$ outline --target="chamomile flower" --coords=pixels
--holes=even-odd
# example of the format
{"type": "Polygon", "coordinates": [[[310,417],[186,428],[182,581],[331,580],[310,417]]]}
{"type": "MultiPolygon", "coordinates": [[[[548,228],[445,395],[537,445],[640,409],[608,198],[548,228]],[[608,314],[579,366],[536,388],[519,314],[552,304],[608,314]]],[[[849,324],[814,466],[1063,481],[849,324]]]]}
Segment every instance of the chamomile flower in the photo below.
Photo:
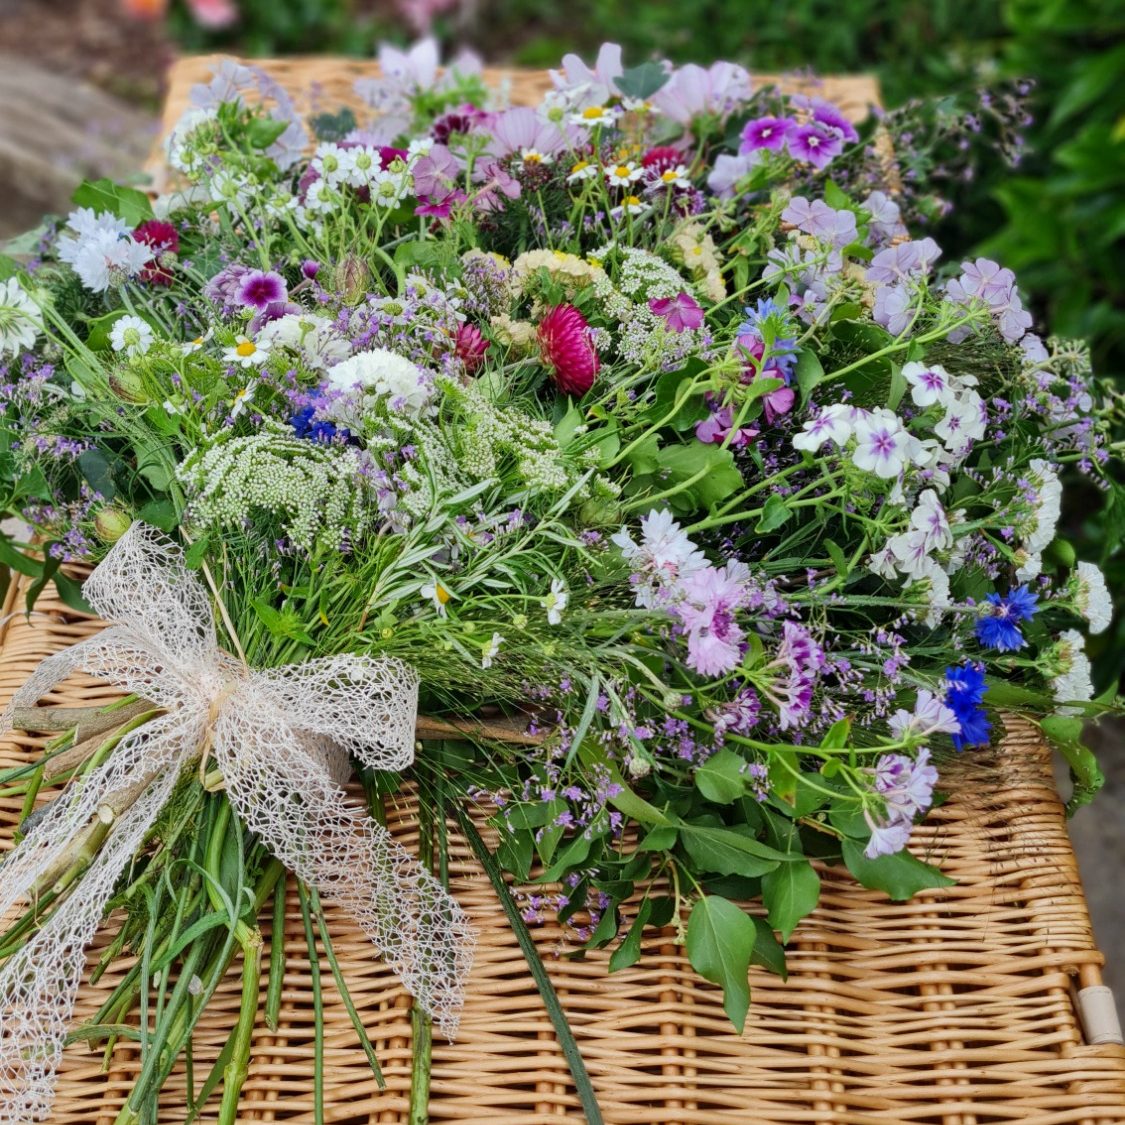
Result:
{"type": "Polygon", "coordinates": [[[439,616],[443,617],[447,615],[447,605],[451,598],[451,593],[439,580],[435,579],[421,587],[419,593],[422,598],[432,603],[439,616]]]}
{"type": "Polygon", "coordinates": [[[605,168],[605,175],[608,184],[613,187],[627,188],[641,178],[643,174],[643,168],[631,161],[627,161],[605,168]]]}
{"type": "Polygon", "coordinates": [[[124,354],[128,357],[141,356],[147,353],[154,339],[152,328],[144,319],[134,315],[125,315],[115,321],[110,331],[109,338],[113,350],[124,354]]]}
{"type": "Polygon", "coordinates": [[[651,210],[650,205],[646,203],[639,197],[635,195],[629,195],[623,201],[620,207],[613,209],[614,214],[618,216],[625,214],[636,217],[646,213],[651,210]]]}
{"type": "Polygon", "coordinates": [[[592,179],[598,175],[598,166],[589,160],[582,159],[575,163],[572,167],[567,177],[567,183],[576,183],[592,179]]]}
{"type": "Polygon", "coordinates": [[[257,384],[252,381],[234,395],[229,412],[229,417],[232,419],[239,417],[246,409],[253,399],[257,384]]]}
{"type": "Polygon", "coordinates": [[[182,354],[188,355],[201,350],[206,343],[210,340],[213,334],[213,329],[208,329],[205,333],[181,344],[180,347],[182,354]]]}
{"type": "Polygon", "coordinates": [[[552,155],[533,148],[526,148],[520,150],[518,159],[514,163],[514,167],[520,171],[540,165],[550,165],[554,163],[554,159],[552,155]]]}
{"type": "Polygon", "coordinates": [[[563,613],[569,601],[569,594],[563,581],[557,578],[552,580],[550,591],[541,601],[547,612],[548,624],[557,625],[561,623],[563,613]]]}
{"type": "Polygon", "coordinates": [[[501,634],[494,632],[491,638],[485,645],[482,651],[481,664],[482,669],[487,669],[491,667],[496,656],[505,639],[501,634]]]}
{"type": "Polygon", "coordinates": [[[248,337],[239,335],[236,339],[235,345],[223,349],[223,360],[228,363],[246,368],[263,364],[269,357],[269,349],[267,345],[255,342],[248,337]]]}
{"type": "Polygon", "coordinates": [[[669,189],[673,188],[688,189],[691,185],[687,169],[684,165],[680,164],[666,169],[660,174],[659,183],[669,189]]]}
{"type": "Polygon", "coordinates": [[[574,124],[586,128],[594,128],[614,125],[615,115],[612,108],[604,105],[594,105],[572,114],[569,120],[574,124]]]}
{"type": "Polygon", "coordinates": [[[34,345],[42,326],[42,318],[39,308],[22,287],[19,281],[14,277],[0,283],[0,359],[8,354],[15,356],[34,345]]]}

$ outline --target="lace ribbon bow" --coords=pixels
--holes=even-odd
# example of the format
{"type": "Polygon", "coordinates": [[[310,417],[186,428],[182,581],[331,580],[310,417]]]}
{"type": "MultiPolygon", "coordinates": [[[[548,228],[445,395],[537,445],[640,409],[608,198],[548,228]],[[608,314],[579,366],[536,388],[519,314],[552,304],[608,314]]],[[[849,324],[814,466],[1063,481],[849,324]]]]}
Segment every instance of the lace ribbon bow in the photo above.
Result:
{"type": "Polygon", "coordinates": [[[54,1079],[85,964],[85,953],[119,878],[142,844],[184,769],[207,745],[238,815],[288,868],[350,914],[445,1035],[455,1035],[475,938],[465,913],[434,878],[379,825],[345,798],[346,751],[370,768],[401,771],[413,761],[418,685],[417,674],[400,660],[341,655],[273,669],[251,670],[219,648],[210,600],[199,578],[186,568],[181,550],[149,526],[134,523],[84,585],[84,596],[110,627],[43,662],[13,698],[0,729],[8,729],[11,710],[32,705],[72,673],[79,670],[152,702],[162,712],[124,736],[105,762],[66,788],[0,867],[0,919],[32,895],[97,819],[111,828],[86,870],[34,936],[0,966],[0,1124],[41,1120],[49,1115],[54,1079]]]}

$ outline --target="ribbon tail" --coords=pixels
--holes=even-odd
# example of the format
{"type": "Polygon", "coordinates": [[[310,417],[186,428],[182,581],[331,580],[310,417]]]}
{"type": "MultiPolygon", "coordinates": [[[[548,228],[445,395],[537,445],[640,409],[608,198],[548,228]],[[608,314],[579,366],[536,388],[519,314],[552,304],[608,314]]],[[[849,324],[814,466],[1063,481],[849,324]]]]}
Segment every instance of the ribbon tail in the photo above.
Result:
{"type": "Polygon", "coordinates": [[[237,714],[225,714],[215,730],[215,751],[232,803],[249,829],[259,835],[279,860],[319,891],[323,898],[342,907],[357,923],[419,1003],[449,1038],[455,1037],[475,944],[475,932],[466,914],[433,875],[392,838],[386,830],[352,804],[318,758],[307,753],[293,731],[274,717],[261,714],[251,721],[248,708],[239,708],[237,714]]]}
{"type": "Polygon", "coordinates": [[[85,949],[93,937],[118,880],[142,843],[175,784],[177,771],[169,770],[159,773],[144,793],[116,820],[107,838],[81,878],[42,928],[0,966],[0,1125],[18,1125],[50,1119],[55,1077],[85,966],[85,949]]]}

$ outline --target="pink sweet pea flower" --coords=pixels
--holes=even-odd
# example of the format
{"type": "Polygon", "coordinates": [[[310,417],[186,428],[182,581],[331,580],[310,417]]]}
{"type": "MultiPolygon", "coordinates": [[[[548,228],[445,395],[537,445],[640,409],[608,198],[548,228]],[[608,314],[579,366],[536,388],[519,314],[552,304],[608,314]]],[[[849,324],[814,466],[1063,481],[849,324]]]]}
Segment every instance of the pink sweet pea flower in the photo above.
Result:
{"type": "Polygon", "coordinates": [[[664,298],[653,298],[648,302],[650,310],[665,321],[668,328],[678,334],[688,330],[697,329],[703,325],[704,316],[702,308],[690,294],[682,291],[674,297],[664,298]]]}

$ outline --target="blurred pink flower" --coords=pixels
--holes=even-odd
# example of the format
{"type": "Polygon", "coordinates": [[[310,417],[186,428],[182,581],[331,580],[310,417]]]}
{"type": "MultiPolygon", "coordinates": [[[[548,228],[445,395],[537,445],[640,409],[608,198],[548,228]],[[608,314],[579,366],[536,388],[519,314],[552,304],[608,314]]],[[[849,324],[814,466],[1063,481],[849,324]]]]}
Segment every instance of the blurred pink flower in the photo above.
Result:
{"type": "Polygon", "coordinates": [[[186,0],[187,7],[195,21],[202,27],[213,30],[220,30],[231,26],[239,21],[240,13],[235,0],[186,0]]]}

